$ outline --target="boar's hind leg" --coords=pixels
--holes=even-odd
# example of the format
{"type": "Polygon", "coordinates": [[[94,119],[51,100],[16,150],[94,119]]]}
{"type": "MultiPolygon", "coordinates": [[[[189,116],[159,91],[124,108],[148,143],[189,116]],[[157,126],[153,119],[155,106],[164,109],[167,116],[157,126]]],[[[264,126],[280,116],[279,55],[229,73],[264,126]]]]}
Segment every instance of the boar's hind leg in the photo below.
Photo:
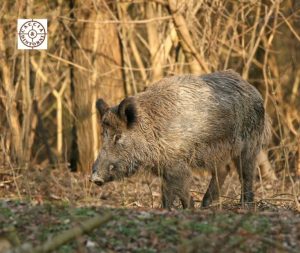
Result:
{"type": "Polygon", "coordinates": [[[219,192],[223,184],[228,173],[228,168],[226,167],[225,169],[225,167],[219,170],[213,169],[212,173],[212,177],[208,188],[203,198],[202,203],[202,207],[206,207],[210,205],[212,201],[216,200],[219,196],[220,193],[219,192]]]}
{"type": "Polygon", "coordinates": [[[164,171],[163,175],[162,190],[162,207],[170,210],[176,197],[178,197],[180,200],[184,209],[187,208],[192,207],[193,203],[192,199],[189,192],[192,179],[191,173],[189,169],[184,166],[169,168],[169,170],[164,171]]]}
{"type": "Polygon", "coordinates": [[[253,184],[253,180],[254,172],[255,168],[256,154],[249,154],[249,152],[245,151],[243,151],[240,156],[235,159],[234,160],[236,166],[240,181],[241,185],[241,197],[240,201],[243,206],[244,204],[245,203],[250,203],[254,201],[253,184]]]}

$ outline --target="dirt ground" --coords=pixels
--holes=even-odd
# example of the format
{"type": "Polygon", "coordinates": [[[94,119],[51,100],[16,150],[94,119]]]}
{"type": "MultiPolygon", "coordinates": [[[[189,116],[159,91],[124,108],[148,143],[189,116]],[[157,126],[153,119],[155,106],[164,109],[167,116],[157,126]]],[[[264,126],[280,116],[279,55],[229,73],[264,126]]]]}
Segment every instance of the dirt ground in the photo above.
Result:
{"type": "MultiPolygon", "coordinates": [[[[149,208],[160,208],[160,179],[146,172],[141,172],[132,177],[116,182],[112,182],[100,187],[89,182],[89,175],[85,175],[78,173],[71,173],[66,168],[52,169],[48,168],[44,169],[35,168],[20,172],[11,170],[5,172],[0,170],[0,198],[5,199],[14,199],[30,201],[32,203],[42,204],[44,202],[66,202],[77,206],[96,205],[107,207],[111,207],[134,208],[138,207],[149,208]]],[[[268,181],[261,179],[257,176],[255,183],[255,198],[258,203],[262,201],[268,203],[272,206],[288,208],[295,210],[300,210],[298,205],[300,198],[300,181],[295,175],[287,175],[284,177],[280,175],[276,181],[268,181]]],[[[237,203],[240,197],[240,185],[236,172],[231,172],[227,177],[221,191],[222,198],[213,204],[214,208],[222,209],[224,205],[226,206],[237,203]]],[[[191,194],[194,199],[196,208],[200,207],[203,196],[209,184],[210,175],[205,172],[199,175],[195,175],[193,184],[191,186],[191,194]]],[[[177,208],[182,208],[179,204],[177,208]]]]}
{"type": "Polygon", "coordinates": [[[160,208],[160,179],[145,173],[141,173],[131,178],[118,182],[113,182],[101,187],[91,184],[86,176],[76,173],[65,172],[61,169],[40,169],[36,168],[22,173],[1,173],[0,184],[0,251],[1,253],[1,238],[12,246],[16,244],[7,234],[12,228],[18,245],[29,244],[33,247],[41,244],[68,229],[96,215],[113,214],[110,222],[88,234],[84,235],[61,247],[56,252],[300,252],[300,215],[297,203],[299,184],[296,178],[287,177],[284,181],[267,182],[257,179],[255,184],[256,202],[252,208],[244,209],[238,204],[240,189],[239,183],[235,172],[229,175],[222,190],[222,199],[206,209],[200,208],[202,198],[208,184],[210,176],[205,174],[196,176],[190,191],[196,203],[196,208],[192,210],[183,210],[179,204],[171,211],[167,211],[160,208]]]}

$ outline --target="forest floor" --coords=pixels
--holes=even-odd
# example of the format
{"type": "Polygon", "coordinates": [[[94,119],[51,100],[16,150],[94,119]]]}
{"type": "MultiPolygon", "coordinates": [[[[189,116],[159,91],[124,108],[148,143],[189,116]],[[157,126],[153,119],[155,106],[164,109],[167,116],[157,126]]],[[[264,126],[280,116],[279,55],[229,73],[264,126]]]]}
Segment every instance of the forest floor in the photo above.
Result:
{"type": "Polygon", "coordinates": [[[192,210],[182,210],[180,206],[171,211],[160,209],[160,183],[158,179],[146,174],[141,175],[119,182],[115,182],[99,187],[89,183],[88,176],[56,170],[36,170],[32,172],[9,175],[0,174],[0,253],[6,248],[19,245],[34,247],[49,242],[56,236],[87,221],[93,217],[111,215],[110,220],[87,234],[82,235],[58,248],[55,252],[198,252],[300,252],[300,214],[292,190],[299,189],[297,180],[292,186],[287,180],[268,183],[257,181],[256,186],[256,203],[252,209],[244,209],[238,204],[239,192],[239,184],[235,174],[230,175],[227,179],[223,188],[221,201],[206,209],[199,208],[201,201],[209,180],[209,176],[196,177],[191,192],[196,202],[196,208],[192,210]]]}

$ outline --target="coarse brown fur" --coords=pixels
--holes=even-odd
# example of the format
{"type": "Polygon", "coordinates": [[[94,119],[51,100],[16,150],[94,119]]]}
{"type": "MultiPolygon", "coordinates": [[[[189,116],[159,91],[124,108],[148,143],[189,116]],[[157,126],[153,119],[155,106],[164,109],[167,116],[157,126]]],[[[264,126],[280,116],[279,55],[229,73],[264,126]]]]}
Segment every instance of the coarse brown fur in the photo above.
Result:
{"type": "Polygon", "coordinates": [[[263,143],[267,142],[270,134],[269,120],[264,111],[263,100],[258,91],[232,70],[228,70],[200,76],[194,75],[175,76],[163,79],[135,96],[124,99],[118,106],[110,108],[103,100],[98,100],[97,107],[101,115],[103,131],[103,145],[98,157],[93,166],[92,181],[100,184],[126,176],[129,176],[141,167],[150,169],[154,173],[162,177],[162,206],[170,209],[176,196],[179,198],[184,208],[192,206],[189,190],[192,178],[192,169],[200,170],[204,168],[210,170],[213,175],[207,191],[203,199],[202,205],[207,206],[219,196],[219,191],[226,177],[228,164],[233,161],[237,169],[242,186],[241,202],[252,202],[254,198],[252,186],[256,158],[260,151],[263,143]]]}

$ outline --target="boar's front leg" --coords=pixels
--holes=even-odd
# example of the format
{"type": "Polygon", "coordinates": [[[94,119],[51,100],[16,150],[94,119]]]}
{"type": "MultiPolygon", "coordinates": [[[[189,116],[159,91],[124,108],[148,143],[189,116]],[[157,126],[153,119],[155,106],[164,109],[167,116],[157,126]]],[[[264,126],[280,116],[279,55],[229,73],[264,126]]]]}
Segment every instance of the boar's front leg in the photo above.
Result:
{"type": "Polygon", "coordinates": [[[168,184],[168,181],[167,181],[163,179],[161,193],[162,191],[162,208],[168,209],[171,210],[171,208],[175,199],[175,197],[174,193],[172,189],[168,184]]]}
{"type": "Polygon", "coordinates": [[[186,166],[182,165],[183,166],[178,166],[170,168],[163,170],[162,191],[162,207],[168,209],[172,208],[176,195],[180,200],[184,209],[189,208],[193,206],[193,201],[190,195],[190,186],[192,179],[191,173],[190,169],[186,166]]]}
{"type": "Polygon", "coordinates": [[[210,205],[212,201],[216,200],[219,196],[220,192],[220,190],[223,184],[228,173],[228,168],[226,167],[222,168],[218,169],[220,170],[216,169],[218,168],[212,169],[212,177],[208,188],[203,198],[202,203],[202,207],[206,207],[210,205]]]}

